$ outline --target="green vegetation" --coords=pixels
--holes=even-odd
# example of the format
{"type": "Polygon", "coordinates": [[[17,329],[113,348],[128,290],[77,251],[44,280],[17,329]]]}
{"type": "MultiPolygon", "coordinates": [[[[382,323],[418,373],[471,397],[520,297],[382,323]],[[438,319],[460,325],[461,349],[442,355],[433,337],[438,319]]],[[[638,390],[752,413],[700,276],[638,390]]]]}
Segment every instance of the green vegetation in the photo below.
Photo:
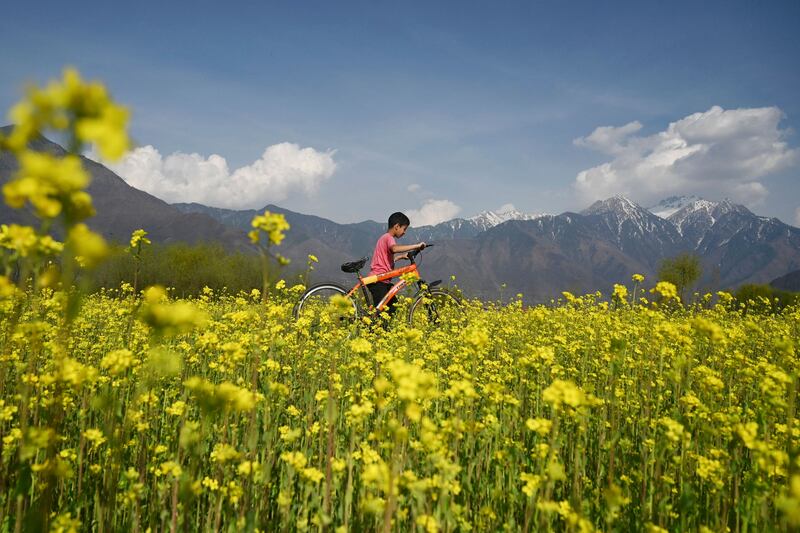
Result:
{"type": "Polygon", "coordinates": [[[658,274],[660,280],[669,282],[675,285],[681,300],[685,302],[685,292],[692,287],[702,274],[702,268],[699,257],[690,253],[683,253],[674,257],[665,259],[661,263],[658,274]]]}
{"type": "Polygon", "coordinates": [[[781,311],[789,306],[800,303],[800,293],[796,293],[777,289],[765,284],[748,284],[740,287],[735,291],[734,296],[741,306],[748,310],[761,312],[776,313],[781,311]]]}
{"type": "Polygon", "coordinates": [[[231,252],[218,244],[177,244],[154,244],[142,249],[138,256],[133,257],[121,247],[114,249],[109,259],[88,275],[90,280],[90,287],[94,291],[104,287],[118,287],[124,282],[132,283],[135,278],[139,288],[157,284],[172,287],[177,295],[198,295],[206,286],[218,292],[224,288],[233,293],[262,287],[262,270],[261,259],[257,254],[241,252],[231,252]],[[134,275],[138,262],[138,275],[134,275]]]}

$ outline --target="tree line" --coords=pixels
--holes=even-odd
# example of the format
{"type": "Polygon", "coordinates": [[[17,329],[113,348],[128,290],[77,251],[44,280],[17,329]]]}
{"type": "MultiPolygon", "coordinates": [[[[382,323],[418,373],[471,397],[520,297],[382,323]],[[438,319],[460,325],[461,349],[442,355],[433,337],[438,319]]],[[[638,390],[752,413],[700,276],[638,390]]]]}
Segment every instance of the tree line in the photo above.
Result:
{"type": "MultiPolygon", "coordinates": [[[[658,272],[659,280],[671,282],[676,286],[681,301],[686,303],[687,296],[700,278],[703,272],[701,260],[697,255],[689,253],[683,253],[676,256],[665,259],[661,262],[658,272]]],[[[789,305],[800,303],[800,294],[776,289],[766,284],[747,284],[738,287],[733,293],[734,298],[747,309],[758,308],[759,311],[778,312],[789,305]]]]}

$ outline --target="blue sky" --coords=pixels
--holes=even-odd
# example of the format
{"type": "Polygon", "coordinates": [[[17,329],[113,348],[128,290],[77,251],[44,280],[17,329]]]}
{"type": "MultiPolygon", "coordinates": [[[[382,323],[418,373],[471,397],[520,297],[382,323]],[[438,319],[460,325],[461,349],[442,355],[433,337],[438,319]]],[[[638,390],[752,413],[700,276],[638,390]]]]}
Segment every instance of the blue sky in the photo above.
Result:
{"type": "Polygon", "coordinates": [[[419,220],[453,215],[466,216],[511,203],[525,212],[557,212],[583,209],[594,199],[621,192],[644,204],[674,193],[695,193],[717,200],[727,195],[760,213],[800,224],[800,143],[796,131],[800,122],[800,2],[423,2],[140,2],[121,8],[109,2],[42,2],[11,2],[0,19],[0,108],[6,109],[19,98],[25,81],[43,82],[58,75],[63,65],[76,65],[85,77],[105,80],[116,99],[132,107],[131,133],[143,150],[117,169],[130,183],[171,201],[195,200],[227,207],[257,207],[265,201],[344,222],[383,218],[398,208],[416,214],[419,220]]]}

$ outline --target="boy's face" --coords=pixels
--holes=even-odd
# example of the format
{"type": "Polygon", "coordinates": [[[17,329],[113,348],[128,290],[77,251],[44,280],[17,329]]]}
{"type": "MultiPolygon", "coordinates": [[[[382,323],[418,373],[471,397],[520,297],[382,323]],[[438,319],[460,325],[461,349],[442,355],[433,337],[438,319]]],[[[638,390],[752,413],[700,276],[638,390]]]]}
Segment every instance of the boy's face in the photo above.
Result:
{"type": "Polygon", "coordinates": [[[402,237],[406,232],[408,226],[406,225],[395,224],[390,230],[390,234],[391,233],[393,237],[398,238],[402,237]]]}

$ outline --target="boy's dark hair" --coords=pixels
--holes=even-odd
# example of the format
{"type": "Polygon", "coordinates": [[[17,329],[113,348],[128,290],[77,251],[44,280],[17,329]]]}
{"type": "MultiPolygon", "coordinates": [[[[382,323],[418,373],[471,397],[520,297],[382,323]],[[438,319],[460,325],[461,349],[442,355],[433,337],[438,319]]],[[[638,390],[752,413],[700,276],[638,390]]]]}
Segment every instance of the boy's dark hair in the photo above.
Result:
{"type": "Polygon", "coordinates": [[[388,220],[388,228],[391,229],[395,224],[399,224],[401,226],[409,226],[410,222],[409,218],[402,212],[396,212],[391,214],[388,220]]]}

